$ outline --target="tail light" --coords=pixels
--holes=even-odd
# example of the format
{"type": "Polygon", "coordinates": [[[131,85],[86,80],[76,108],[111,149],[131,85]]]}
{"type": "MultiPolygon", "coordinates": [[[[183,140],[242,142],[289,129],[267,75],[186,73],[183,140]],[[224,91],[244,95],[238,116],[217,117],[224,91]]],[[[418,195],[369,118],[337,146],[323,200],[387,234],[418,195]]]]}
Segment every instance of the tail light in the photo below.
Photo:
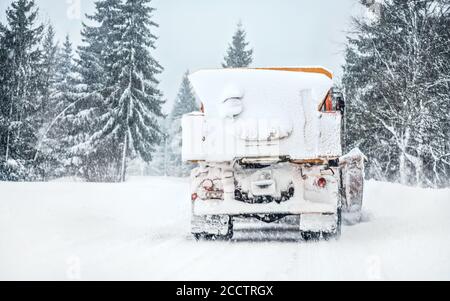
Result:
{"type": "Polygon", "coordinates": [[[214,189],[214,182],[212,180],[208,179],[204,181],[203,180],[202,186],[204,190],[209,191],[213,191],[214,189]]]}
{"type": "Polygon", "coordinates": [[[317,185],[322,188],[326,188],[325,187],[327,184],[327,182],[325,178],[319,178],[317,182],[317,185]]]}
{"type": "Polygon", "coordinates": [[[197,193],[193,193],[191,196],[191,200],[194,201],[198,198],[198,194],[197,193]]]}

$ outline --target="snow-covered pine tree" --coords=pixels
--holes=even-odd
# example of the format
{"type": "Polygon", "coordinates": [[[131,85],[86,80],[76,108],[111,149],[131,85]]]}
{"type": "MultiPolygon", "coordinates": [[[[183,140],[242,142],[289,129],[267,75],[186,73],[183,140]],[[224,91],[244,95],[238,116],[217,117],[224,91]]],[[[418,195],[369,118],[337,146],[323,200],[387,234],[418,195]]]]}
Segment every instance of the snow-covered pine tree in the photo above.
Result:
{"type": "Polygon", "coordinates": [[[52,100],[51,102],[53,107],[53,117],[55,117],[72,103],[73,103],[76,98],[76,86],[78,82],[78,75],[76,72],[73,53],[73,47],[69,37],[67,34],[64,42],[58,53],[58,57],[54,79],[54,92],[51,96],[52,100]]]}
{"type": "Polygon", "coordinates": [[[112,90],[119,71],[113,66],[117,61],[114,55],[122,34],[121,29],[124,23],[121,0],[97,0],[95,4],[95,14],[86,16],[94,25],[83,24],[82,37],[83,44],[78,49],[77,70],[81,78],[81,82],[78,86],[78,96],[73,109],[68,112],[72,119],[69,141],[72,146],[69,151],[69,160],[78,167],[78,175],[83,177],[89,181],[113,181],[117,179],[116,171],[121,152],[117,146],[119,142],[106,137],[96,141],[95,146],[90,139],[95,132],[99,130],[102,122],[101,117],[108,113],[109,108],[105,100],[112,90]]]}
{"type": "Polygon", "coordinates": [[[150,50],[155,48],[156,37],[152,32],[152,27],[158,26],[152,19],[153,8],[149,6],[151,0],[126,0],[120,7],[119,13],[123,21],[120,27],[120,37],[109,46],[114,48],[111,59],[113,63],[109,66],[111,71],[107,89],[103,94],[107,110],[99,117],[100,125],[90,137],[87,143],[95,148],[102,144],[105,140],[115,142],[114,149],[120,150],[121,155],[119,161],[115,162],[119,167],[118,180],[125,181],[128,158],[138,155],[146,162],[150,162],[155,145],[160,143],[162,135],[158,121],[163,115],[160,107],[163,103],[162,94],[157,88],[158,82],[156,76],[162,71],[162,67],[152,56],[150,50]]]}
{"type": "Polygon", "coordinates": [[[169,117],[168,140],[166,152],[167,166],[168,175],[180,177],[189,175],[190,171],[194,167],[193,164],[187,164],[182,162],[181,154],[182,140],[182,133],[181,120],[183,115],[191,112],[198,111],[199,109],[196,99],[188,78],[189,72],[188,70],[184,75],[182,81],[175,103],[169,117]]]}
{"type": "Polygon", "coordinates": [[[253,61],[253,49],[247,49],[249,44],[246,40],[246,33],[243,27],[241,22],[239,22],[235,33],[232,39],[232,43],[230,44],[226,55],[224,59],[224,63],[222,65],[223,68],[237,68],[248,67],[253,61]]]}
{"type": "Polygon", "coordinates": [[[53,109],[50,103],[50,96],[53,92],[55,74],[57,63],[57,58],[58,46],[55,40],[55,33],[54,29],[52,25],[48,25],[45,32],[44,39],[42,45],[42,60],[40,68],[40,78],[41,101],[39,113],[44,125],[48,122],[51,117],[50,109],[51,111],[53,109]]]}
{"type": "Polygon", "coordinates": [[[51,121],[52,115],[54,108],[51,102],[51,96],[54,92],[55,75],[57,64],[57,59],[58,46],[55,40],[55,33],[52,25],[48,25],[46,29],[42,43],[42,56],[39,75],[39,88],[40,92],[39,107],[38,111],[36,113],[35,119],[38,123],[39,126],[37,147],[34,159],[35,171],[41,180],[47,180],[50,172],[51,174],[55,168],[53,155],[49,148],[43,151],[41,141],[44,137],[46,129],[51,121]]]}
{"type": "Polygon", "coordinates": [[[0,22],[0,181],[8,180],[9,176],[9,169],[6,163],[5,158],[8,131],[10,122],[9,121],[9,110],[10,106],[7,105],[11,103],[10,102],[8,96],[10,93],[10,74],[12,70],[8,67],[8,59],[10,52],[6,44],[6,38],[5,34],[7,30],[5,26],[0,22]]]}
{"type": "Polygon", "coordinates": [[[92,21],[95,25],[88,25],[83,22],[82,37],[83,45],[78,47],[78,54],[79,58],[77,62],[80,67],[80,71],[85,87],[86,93],[100,93],[107,88],[109,83],[114,80],[112,71],[115,60],[114,55],[117,41],[121,40],[121,27],[123,26],[124,18],[121,10],[122,0],[97,0],[95,3],[95,14],[86,16],[88,20],[92,21]]]}
{"type": "Polygon", "coordinates": [[[32,167],[37,138],[37,133],[36,129],[40,127],[39,123],[36,119],[36,113],[39,109],[39,96],[40,77],[41,51],[39,47],[43,26],[37,24],[38,11],[33,0],[15,0],[7,10],[6,15],[7,24],[1,27],[1,47],[3,51],[0,64],[4,78],[2,90],[1,113],[3,121],[1,122],[0,137],[0,177],[4,180],[19,180],[33,178],[33,171],[32,167]]]}
{"type": "Polygon", "coordinates": [[[40,152],[40,156],[45,156],[46,174],[49,177],[57,177],[76,174],[76,165],[72,164],[72,159],[68,151],[70,147],[70,134],[73,128],[73,117],[72,110],[65,110],[76,101],[79,95],[77,90],[78,78],[75,68],[72,44],[68,35],[66,37],[62,48],[58,48],[56,65],[54,69],[51,91],[52,92],[49,96],[49,105],[47,109],[47,116],[49,117],[45,125],[45,130],[40,152]]]}
{"type": "Polygon", "coordinates": [[[117,55],[122,57],[118,65],[121,72],[118,78],[118,85],[123,90],[118,94],[112,93],[113,108],[118,110],[119,116],[110,115],[110,121],[116,122],[115,126],[110,128],[114,133],[117,129],[119,140],[123,140],[122,146],[121,173],[121,181],[125,181],[126,172],[127,156],[139,155],[146,163],[151,161],[155,146],[161,142],[162,134],[158,121],[163,115],[161,108],[163,103],[162,94],[157,87],[159,83],[156,77],[163,69],[150,53],[150,49],[155,49],[156,37],[153,33],[152,27],[159,26],[151,19],[154,8],[150,7],[150,0],[126,0],[123,9],[126,18],[122,38],[122,49],[118,49],[117,55]]]}
{"type": "Polygon", "coordinates": [[[448,26],[449,12],[448,1],[412,1],[393,0],[378,3],[380,13],[376,20],[357,19],[355,23],[356,31],[348,40],[343,82],[348,103],[346,121],[347,134],[346,139],[349,148],[359,146],[371,160],[368,167],[369,175],[378,179],[397,181],[406,184],[414,184],[428,186],[437,186],[448,185],[448,140],[444,131],[448,122],[448,91],[449,84],[448,53],[450,40],[444,27],[448,26]]]}

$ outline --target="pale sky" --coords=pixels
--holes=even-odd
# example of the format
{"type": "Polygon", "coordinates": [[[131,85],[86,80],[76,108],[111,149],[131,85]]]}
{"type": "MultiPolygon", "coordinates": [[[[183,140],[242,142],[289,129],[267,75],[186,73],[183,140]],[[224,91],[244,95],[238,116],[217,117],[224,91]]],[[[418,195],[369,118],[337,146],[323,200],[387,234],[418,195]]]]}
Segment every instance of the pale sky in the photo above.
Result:
{"type": "MultiPolygon", "coordinates": [[[[153,0],[153,6],[157,9],[154,14],[155,20],[160,26],[155,32],[158,37],[157,48],[153,55],[165,69],[159,78],[161,82],[160,87],[170,105],[176,96],[183,73],[188,69],[194,71],[203,68],[215,68],[220,66],[237,24],[241,20],[247,32],[247,38],[254,50],[254,67],[281,66],[320,65],[332,70],[339,78],[342,72],[341,67],[344,61],[343,57],[346,32],[350,30],[351,17],[362,12],[357,0],[200,0],[153,0]]],[[[94,0],[35,0],[40,9],[41,21],[50,22],[55,26],[58,39],[62,40],[67,33],[76,45],[81,42],[80,34],[81,22],[84,18],[84,14],[93,12],[94,0]]],[[[13,0],[0,0],[0,21],[5,22],[5,10],[13,0]]]]}

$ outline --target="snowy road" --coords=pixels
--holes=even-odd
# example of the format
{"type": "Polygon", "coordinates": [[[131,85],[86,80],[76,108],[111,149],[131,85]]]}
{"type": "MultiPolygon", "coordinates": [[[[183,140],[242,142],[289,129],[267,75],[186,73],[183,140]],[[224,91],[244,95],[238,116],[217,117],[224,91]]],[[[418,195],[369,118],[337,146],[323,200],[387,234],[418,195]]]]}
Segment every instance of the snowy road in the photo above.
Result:
{"type": "Polygon", "coordinates": [[[242,223],[233,242],[196,242],[189,235],[189,204],[188,181],[180,179],[138,178],[124,184],[46,183],[0,183],[0,280],[334,280],[388,280],[435,279],[450,280],[450,190],[425,190],[384,183],[368,182],[365,207],[367,222],[351,227],[344,227],[341,241],[302,243],[295,232],[274,229],[256,230],[242,223]]]}

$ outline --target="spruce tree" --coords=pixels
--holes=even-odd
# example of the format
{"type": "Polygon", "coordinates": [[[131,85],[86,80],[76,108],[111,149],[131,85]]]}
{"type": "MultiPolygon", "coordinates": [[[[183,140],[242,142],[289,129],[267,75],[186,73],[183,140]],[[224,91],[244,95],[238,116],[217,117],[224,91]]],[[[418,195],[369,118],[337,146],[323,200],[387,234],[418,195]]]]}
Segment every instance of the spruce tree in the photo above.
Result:
{"type": "Polygon", "coordinates": [[[125,24],[116,54],[118,58],[117,65],[120,73],[117,78],[116,86],[118,90],[110,95],[108,101],[114,111],[107,113],[106,125],[102,130],[101,135],[116,135],[122,143],[121,175],[121,181],[125,181],[127,158],[129,156],[139,155],[146,162],[151,162],[154,147],[160,143],[162,136],[158,121],[163,115],[161,108],[163,103],[162,94],[157,87],[158,83],[156,76],[162,72],[162,67],[151,55],[150,50],[155,48],[156,37],[153,33],[152,28],[158,26],[152,19],[153,8],[149,6],[151,0],[126,0],[123,6],[123,13],[125,17],[125,24]]]}
{"type": "Polygon", "coordinates": [[[114,55],[117,41],[121,40],[121,27],[123,26],[124,18],[122,14],[122,0],[97,0],[95,3],[95,15],[86,15],[86,18],[95,24],[89,25],[83,23],[82,36],[83,45],[78,48],[79,59],[77,62],[80,67],[79,70],[83,78],[83,82],[86,86],[86,92],[92,93],[105,90],[114,79],[114,75],[112,70],[115,63],[115,59],[114,55]]]}
{"type": "Polygon", "coordinates": [[[230,44],[226,55],[224,59],[225,60],[221,67],[226,68],[237,68],[248,67],[253,61],[253,49],[247,49],[249,44],[246,40],[246,33],[243,27],[241,22],[239,22],[235,33],[232,39],[232,43],[230,44]]]}
{"type": "Polygon", "coordinates": [[[170,119],[175,120],[180,119],[184,114],[199,110],[193,90],[188,77],[189,75],[189,71],[187,71],[183,76],[179,91],[172,110],[170,114],[170,119]]]}
{"type": "Polygon", "coordinates": [[[8,66],[8,58],[10,54],[10,50],[7,48],[6,41],[6,35],[7,29],[4,25],[0,23],[0,180],[8,180],[8,169],[6,165],[5,156],[6,151],[7,139],[9,127],[9,114],[10,102],[9,97],[11,88],[10,83],[11,76],[10,75],[12,70],[8,66]]]}
{"type": "Polygon", "coordinates": [[[187,71],[184,75],[182,81],[176,100],[169,118],[168,139],[166,147],[166,159],[167,161],[166,166],[169,175],[174,176],[187,176],[193,167],[193,164],[187,164],[182,162],[182,156],[181,152],[182,142],[182,133],[181,120],[183,115],[192,112],[199,110],[194,93],[191,86],[188,78],[189,72],[187,71]]]}
{"type": "Polygon", "coordinates": [[[58,50],[57,63],[54,76],[54,93],[52,96],[52,105],[54,109],[53,117],[55,117],[74,101],[76,97],[76,86],[78,82],[78,76],[75,65],[73,53],[73,47],[68,35],[67,35],[61,49],[58,50]]]}
{"type": "Polygon", "coordinates": [[[45,33],[42,48],[42,61],[40,71],[41,81],[40,79],[41,87],[40,85],[41,95],[40,113],[42,120],[43,124],[47,123],[49,118],[51,118],[49,111],[53,109],[50,103],[50,97],[53,92],[54,83],[57,64],[57,58],[58,46],[55,41],[55,33],[54,29],[52,25],[48,25],[47,29],[45,33]]]}
{"type": "Polygon", "coordinates": [[[127,159],[139,155],[146,162],[151,161],[155,145],[160,143],[162,134],[157,120],[162,117],[161,107],[163,103],[162,94],[157,87],[159,82],[156,77],[163,69],[152,56],[150,51],[155,48],[155,36],[151,28],[158,26],[152,19],[152,13],[154,9],[149,6],[150,0],[127,0],[122,4],[114,0],[100,2],[106,5],[107,9],[98,2],[95,19],[98,23],[102,20],[100,27],[85,30],[84,34],[91,49],[80,49],[85,57],[95,57],[90,63],[104,73],[103,77],[90,76],[88,72],[82,72],[84,78],[93,80],[95,86],[102,89],[100,93],[96,91],[96,97],[100,99],[100,106],[94,107],[92,105],[86,108],[97,115],[96,123],[91,126],[93,130],[80,145],[80,150],[93,149],[96,156],[99,150],[110,152],[102,155],[117,168],[117,180],[124,181],[126,173],[127,159]],[[103,39],[99,36],[104,30],[107,38],[103,39]],[[110,15],[116,16],[115,20],[108,19],[110,15]],[[116,5],[114,9],[106,4],[116,5]],[[105,11],[110,13],[102,17],[105,11]]]}
{"type": "Polygon", "coordinates": [[[49,98],[50,105],[47,111],[49,118],[46,127],[47,132],[44,133],[45,137],[40,150],[46,161],[46,175],[52,177],[57,177],[76,174],[76,165],[72,163],[73,159],[70,155],[69,150],[71,145],[70,136],[73,129],[73,118],[72,111],[67,109],[76,101],[78,96],[77,89],[78,80],[74,62],[72,43],[67,35],[63,47],[58,49],[57,56],[57,61],[53,75],[52,92],[49,98]]]}
{"type": "Polygon", "coordinates": [[[113,181],[117,179],[118,161],[120,157],[119,142],[110,137],[106,137],[94,142],[89,139],[102,127],[102,121],[100,117],[105,115],[109,109],[106,99],[113,89],[115,79],[119,71],[113,67],[117,60],[114,56],[116,46],[122,35],[121,28],[124,23],[121,0],[97,0],[95,4],[95,14],[86,16],[92,23],[92,25],[83,24],[82,37],[83,44],[78,49],[77,70],[81,77],[74,108],[67,113],[71,116],[71,130],[69,134],[70,147],[69,152],[70,161],[77,166],[78,175],[90,181],[113,181]]]}
{"type": "Polygon", "coordinates": [[[55,167],[53,163],[54,159],[50,148],[43,149],[43,141],[46,137],[45,136],[46,129],[50,123],[55,108],[51,102],[52,94],[54,94],[55,75],[57,66],[58,45],[55,41],[55,33],[52,26],[48,25],[45,32],[42,44],[42,57],[40,67],[39,79],[40,87],[39,85],[40,95],[39,108],[35,117],[36,121],[38,121],[39,131],[37,146],[34,158],[34,163],[36,171],[39,175],[40,179],[44,180],[48,179],[50,173],[52,173],[55,167]]]}
{"type": "Polygon", "coordinates": [[[2,52],[0,65],[3,73],[1,111],[2,119],[0,133],[1,148],[0,159],[0,175],[3,180],[17,180],[33,178],[32,168],[37,138],[37,133],[36,129],[40,127],[39,121],[35,118],[40,106],[39,102],[40,96],[39,90],[40,84],[40,72],[41,56],[40,43],[43,26],[37,24],[38,11],[33,0],[15,0],[7,10],[6,15],[7,24],[1,27],[1,44],[2,52]]]}

